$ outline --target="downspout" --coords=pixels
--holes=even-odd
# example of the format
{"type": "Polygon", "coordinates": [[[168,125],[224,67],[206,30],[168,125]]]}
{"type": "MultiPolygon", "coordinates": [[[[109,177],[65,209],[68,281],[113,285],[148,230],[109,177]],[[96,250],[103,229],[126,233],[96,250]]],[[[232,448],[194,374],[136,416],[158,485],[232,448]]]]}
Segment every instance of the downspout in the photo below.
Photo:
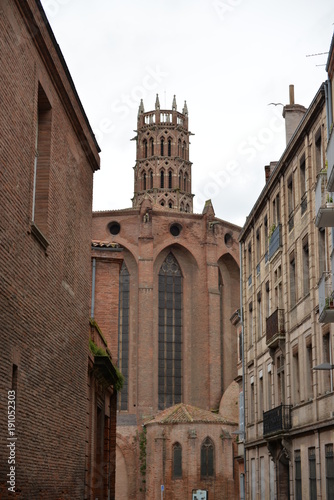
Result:
{"type": "Polygon", "coordinates": [[[93,258],[92,263],[92,285],[91,304],[91,318],[94,319],[94,315],[95,299],[95,289],[96,271],[96,258],[93,258]]]}
{"type": "Polygon", "coordinates": [[[328,81],[324,83],[325,96],[326,110],[326,116],[327,136],[327,141],[328,143],[330,132],[330,108],[329,97],[330,93],[329,84],[329,79],[328,81]]]}
{"type": "MultiPolygon", "coordinates": [[[[332,99],[332,83],[330,79],[328,77],[327,83],[328,101],[328,108],[329,114],[328,112],[329,118],[329,129],[328,129],[330,132],[330,127],[332,126],[333,120],[333,109],[332,104],[333,106],[332,99]]],[[[325,92],[326,90],[326,85],[325,87],[325,92]]]]}
{"type": "Polygon", "coordinates": [[[243,498],[246,499],[246,449],[245,445],[246,437],[246,420],[245,415],[246,417],[245,398],[245,367],[244,344],[244,337],[243,304],[243,277],[242,254],[242,246],[239,242],[240,267],[240,315],[241,327],[242,349],[242,378],[243,400],[243,430],[244,434],[243,438],[244,442],[244,470],[243,493],[243,498]]]}

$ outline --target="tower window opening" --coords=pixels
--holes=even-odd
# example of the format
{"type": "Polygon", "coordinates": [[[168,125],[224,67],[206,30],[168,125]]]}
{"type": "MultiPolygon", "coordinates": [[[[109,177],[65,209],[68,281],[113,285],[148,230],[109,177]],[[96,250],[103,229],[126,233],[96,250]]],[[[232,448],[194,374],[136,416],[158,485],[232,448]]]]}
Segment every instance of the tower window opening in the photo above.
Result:
{"type": "Polygon", "coordinates": [[[183,212],[184,210],[184,206],[183,202],[181,202],[180,207],[180,211],[183,212]]]}
{"type": "Polygon", "coordinates": [[[184,144],[186,143],[183,143],[182,146],[182,158],[185,158],[185,148],[184,144]]]}
{"type": "Polygon", "coordinates": [[[150,189],[153,189],[153,172],[151,169],[149,173],[150,181],[150,189]]]}
{"type": "Polygon", "coordinates": [[[179,174],[178,180],[179,178],[179,189],[182,189],[182,175],[183,175],[181,171],[179,174]]]}
{"type": "Polygon", "coordinates": [[[171,140],[169,137],[168,142],[168,156],[171,156],[171,140]]]}
{"type": "Polygon", "coordinates": [[[147,188],[147,184],[146,173],[144,173],[143,178],[143,189],[146,190],[147,188]]]}
{"type": "Polygon", "coordinates": [[[173,172],[169,171],[168,176],[168,188],[172,188],[172,173],[173,172]]]}
{"type": "Polygon", "coordinates": [[[164,170],[162,169],[160,173],[160,188],[164,188],[164,170]]]}
{"type": "Polygon", "coordinates": [[[164,200],[163,199],[160,203],[161,206],[164,206],[165,204],[164,200]]]}
{"type": "Polygon", "coordinates": [[[147,158],[148,152],[147,144],[147,140],[146,139],[143,141],[144,151],[144,157],[147,158]]]}
{"type": "Polygon", "coordinates": [[[169,201],[168,205],[171,210],[173,207],[173,205],[171,201],[169,201]]]}
{"type": "Polygon", "coordinates": [[[150,150],[151,156],[154,156],[154,142],[152,137],[150,140],[150,150]]]}
{"type": "Polygon", "coordinates": [[[160,150],[161,157],[162,156],[164,156],[164,138],[161,138],[160,147],[161,152],[160,150]]]}
{"type": "Polygon", "coordinates": [[[178,143],[178,156],[181,157],[181,140],[179,140],[178,143]]]}

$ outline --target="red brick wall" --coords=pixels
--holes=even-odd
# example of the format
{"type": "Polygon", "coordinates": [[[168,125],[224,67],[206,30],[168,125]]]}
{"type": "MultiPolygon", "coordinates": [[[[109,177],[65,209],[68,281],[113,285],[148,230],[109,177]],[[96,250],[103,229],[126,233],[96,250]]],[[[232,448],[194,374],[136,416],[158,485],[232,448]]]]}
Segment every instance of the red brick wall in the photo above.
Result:
{"type": "MultiPolygon", "coordinates": [[[[143,214],[139,210],[131,209],[93,214],[93,239],[118,243],[124,249],[120,254],[127,266],[130,275],[129,362],[129,402],[127,416],[136,417],[140,430],[143,419],[157,413],[158,407],[158,272],[168,253],[172,251],[180,266],[183,278],[183,402],[205,409],[218,408],[223,393],[236,375],[237,351],[235,331],[230,322],[231,315],[239,305],[238,238],[239,228],[226,222],[215,219],[216,224],[210,228],[209,223],[211,219],[207,216],[168,211],[149,211],[149,222],[144,222],[143,214]],[[122,226],[118,235],[111,235],[107,225],[116,220],[122,226]],[[179,236],[175,237],[170,234],[170,225],[177,222],[183,226],[179,236]],[[233,244],[225,245],[225,233],[232,233],[233,244]],[[220,295],[218,275],[220,269],[223,286],[220,295]]],[[[95,301],[95,318],[106,336],[111,339],[114,354],[117,342],[117,330],[115,323],[112,327],[113,314],[117,314],[118,300],[117,265],[98,262],[95,301]]],[[[129,446],[135,438],[135,427],[118,425],[118,433],[123,439],[117,438],[119,461],[122,473],[117,473],[117,492],[121,495],[122,488],[127,485],[129,498],[139,498],[138,462],[134,450],[129,446]]]]}
{"type": "MultiPolygon", "coordinates": [[[[1,44],[0,57],[0,81],[1,89],[0,126],[1,130],[0,147],[1,179],[0,184],[1,210],[0,225],[0,306],[2,353],[0,364],[0,428],[6,430],[6,394],[12,383],[12,365],[18,365],[16,422],[17,430],[16,463],[16,491],[21,493],[18,498],[70,499],[83,498],[84,484],[88,326],[90,287],[90,246],[91,234],[92,164],[86,160],[86,153],[94,156],[97,169],[98,159],[96,148],[89,152],[83,135],[79,139],[73,125],[76,120],[81,123],[83,134],[88,131],[87,126],[35,2],[2,2],[0,17],[1,44]],[[31,227],[38,87],[39,82],[46,93],[52,109],[47,225],[43,232],[49,242],[47,249],[31,232],[31,227]],[[58,76],[44,65],[49,50],[59,71],[58,76]],[[38,51],[21,13],[20,8],[25,16],[35,17],[37,28],[30,20],[26,21],[33,30],[38,51]],[[64,108],[66,98],[79,114],[70,118],[64,108]],[[63,94],[59,86],[62,82],[69,94],[63,94]]],[[[3,433],[0,448],[0,475],[2,483],[8,471],[5,441],[7,436],[3,433]]],[[[5,486],[0,495],[6,499],[5,486]]]]}

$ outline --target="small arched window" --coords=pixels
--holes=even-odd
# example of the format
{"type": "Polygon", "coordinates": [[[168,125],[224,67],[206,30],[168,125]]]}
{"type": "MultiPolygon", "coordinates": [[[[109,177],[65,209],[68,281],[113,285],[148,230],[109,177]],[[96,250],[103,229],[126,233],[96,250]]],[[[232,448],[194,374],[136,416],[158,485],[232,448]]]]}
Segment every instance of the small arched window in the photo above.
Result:
{"type": "Polygon", "coordinates": [[[150,138],[150,152],[151,156],[154,156],[154,143],[153,138],[150,138]]]}
{"type": "Polygon", "coordinates": [[[173,479],[178,479],[182,478],[182,447],[180,443],[175,443],[173,446],[173,479]]]}
{"type": "Polygon", "coordinates": [[[181,170],[179,173],[179,188],[181,191],[182,187],[182,180],[183,174],[181,170]]]}
{"type": "Polygon", "coordinates": [[[203,443],[201,447],[201,478],[209,478],[214,476],[214,445],[212,440],[208,436],[203,443]]]}
{"type": "Polygon", "coordinates": [[[143,142],[144,150],[144,157],[147,158],[148,152],[147,141],[146,138],[143,142]]]}
{"type": "Polygon", "coordinates": [[[182,152],[183,152],[182,156],[185,160],[186,158],[186,144],[187,143],[183,142],[182,152]]]}
{"type": "Polygon", "coordinates": [[[147,180],[146,173],[144,173],[143,178],[143,189],[146,190],[147,188],[147,180]]]}
{"type": "Polygon", "coordinates": [[[188,177],[186,173],[184,175],[184,191],[187,191],[187,185],[188,177]]]}
{"type": "Polygon", "coordinates": [[[165,204],[164,200],[163,199],[160,203],[161,206],[164,206],[165,204]]]}
{"type": "Polygon", "coordinates": [[[153,189],[153,172],[151,169],[149,173],[150,183],[150,189],[153,189]]]}
{"type": "Polygon", "coordinates": [[[160,151],[161,149],[160,154],[162,156],[164,156],[164,139],[162,136],[160,144],[160,151]]]}
{"type": "Polygon", "coordinates": [[[173,207],[173,205],[171,201],[169,201],[168,205],[171,210],[173,207]]]}
{"type": "Polygon", "coordinates": [[[168,142],[168,156],[171,156],[171,140],[169,137],[168,142]]]}
{"type": "Polygon", "coordinates": [[[164,188],[164,170],[162,169],[160,173],[160,188],[164,188]]]}
{"type": "Polygon", "coordinates": [[[168,175],[168,188],[172,188],[172,172],[173,171],[169,170],[168,175]]]}
{"type": "Polygon", "coordinates": [[[184,145],[184,144],[183,142],[182,147],[182,158],[184,158],[185,151],[184,153],[185,150],[184,145]]]}
{"type": "Polygon", "coordinates": [[[184,210],[184,206],[183,202],[181,202],[180,207],[180,211],[183,212],[184,210]]]}
{"type": "Polygon", "coordinates": [[[189,213],[190,212],[190,208],[188,204],[187,203],[185,210],[185,211],[189,213]]]}

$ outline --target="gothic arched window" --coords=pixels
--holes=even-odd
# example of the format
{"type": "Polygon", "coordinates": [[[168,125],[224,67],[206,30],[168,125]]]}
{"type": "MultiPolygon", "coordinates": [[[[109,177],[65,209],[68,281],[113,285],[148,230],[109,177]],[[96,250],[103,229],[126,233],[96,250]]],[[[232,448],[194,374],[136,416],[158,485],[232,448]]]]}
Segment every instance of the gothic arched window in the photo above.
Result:
{"type": "Polygon", "coordinates": [[[149,171],[150,185],[150,189],[153,189],[153,171],[151,170],[149,171]]]}
{"type": "Polygon", "coordinates": [[[150,151],[152,157],[154,154],[154,143],[153,138],[150,138],[150,151]]]}
{"type": "Polygon", "coordinates": [[[171,140],[169,137],[168,142],[168,156],[171,156],[171,140]]]}
{"type": "Polygon", "coordinates": [[[160,173],[160,188],[164,188],[164,170],[162,169],[160,173]]]}
{"type": "Polygon", "coordinates": [[[170,200],[168,204],[168,205],[171,210],[173,208],[173,204],[170,200]]]}
{"type": "Polygon", "coordinates": [[[178,156],[181,157],[181,141],[179,138],[178,143],[178,156]]]}
{"type": "Polygon", "coordinates": [[[147,188],[147,182],[146,173],[144,173],[143,178],[143,189],[146,190],[147,188]]]}
{"type": "Polygon", "coordinates": [[[120,410],[128,410],[128,373],[129,351],[129,292],[130,276],[127,267],[123,261],[120,273],[119,284],[119,311],[118,334],[119,368],[124,377],[124,384],[122,390],[118,394],[118,406],[120,410]]]}
{"type": "Polygon", "coordinates": [[[201,478],[209,478],[214,476],[214,445],[211,439],[208,436],[203,443],[201,447],[201,478]]]}
{"type": "Polygon", "coordinates": [[[181,386],[182,376],[182,372],[181,368],[182,362],[182,277],[180,268],[173,254],[169,252],[159,271],[159,334],[158,338],[159,350],[159,358],[158,391],[159,409],[164,409],[173,405],[181,402],[182,396],[182,390],[181,386]]]}
{"type": "Polygon", "coordinates": [[[168,175],[168,188],[172,188],[172,172],[173,171],[169,170],[168,175]]]}
{"type": "Polygon", "coordinates": [[[173,479],[178,479],[182,478],[182,447],[180,443],[175,443],[173,446],[173,479]]]}
{"type": "Polygon", "coordinates": [[[147,158],[148,152],[147,144],[147,140],[146,139],[143,141],[144,151],[144,157],[147,158]]]}
{"type": "Polygon", "coordinates": [[[160,146],[161,152],[160,150],[160,155],[163,156],[164,156],[164,139],[163,136],[161,139],[160,146]]]}

